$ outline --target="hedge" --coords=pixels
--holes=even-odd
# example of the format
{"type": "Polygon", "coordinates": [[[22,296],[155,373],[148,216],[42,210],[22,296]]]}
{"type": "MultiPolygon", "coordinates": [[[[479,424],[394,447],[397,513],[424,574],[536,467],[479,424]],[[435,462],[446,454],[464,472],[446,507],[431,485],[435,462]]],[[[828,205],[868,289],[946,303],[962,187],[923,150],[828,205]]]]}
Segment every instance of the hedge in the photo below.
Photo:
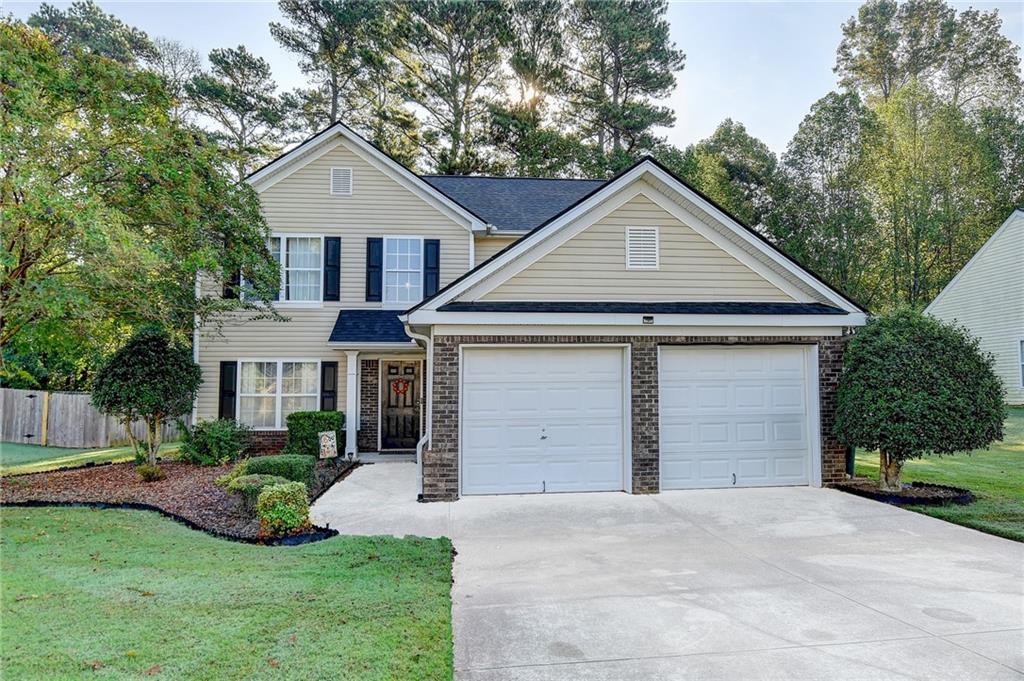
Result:
{"type": "Polygon", "coordinates": [[[336,411],[302,411],[290,413],[287,417],[288,440],[284,452],[290,454],[301,454],[319,456],[319,432],[335,431],[338,443],[342,442],[342,434],[344,426],[344,413],[336,411]]]}

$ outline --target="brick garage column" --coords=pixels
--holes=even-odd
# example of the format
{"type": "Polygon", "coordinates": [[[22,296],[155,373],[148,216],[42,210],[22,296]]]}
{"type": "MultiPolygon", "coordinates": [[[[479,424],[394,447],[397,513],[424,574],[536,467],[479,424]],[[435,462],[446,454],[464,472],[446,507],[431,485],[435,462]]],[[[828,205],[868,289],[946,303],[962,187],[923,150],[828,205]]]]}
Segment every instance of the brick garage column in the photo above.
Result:
{"type": "Polygon", "coordinates": [[[439,337],[434,339],[433,355],[431,437],[429,448],[422,451],[423,490],[422,501],[449,501],[457,499],[459,494],[458,484],[459,382],[459,341],[453,337],[439,337]]]}
{"type": "Polygon", "coordinates": [[[659,396],[658,373],[658,348],[656,339],[633,339],[631,347],[631,404],[632,426],[632,489],[635,494],[657,493],[659,489],[659,396]]]}
{"type": "Polygon", "coordinates": [[[378,448],[378,413],[380,397],[379,390],[379,360],[373,359],[361,359],[360,364],[360,386],[359,429],[357,435],[357,444],[359,452],[376,452],[378,448]]]}
{"type": "Polygon", "coordinates": [[[842,369],[843,355],[847,337],[835,337],[821,338],[818,342],[819,386],[822,471],[822,485],[828,485],[843,481],[846,474],[846,448],[833,434],[837,404],[837,390],[842,369]]]}

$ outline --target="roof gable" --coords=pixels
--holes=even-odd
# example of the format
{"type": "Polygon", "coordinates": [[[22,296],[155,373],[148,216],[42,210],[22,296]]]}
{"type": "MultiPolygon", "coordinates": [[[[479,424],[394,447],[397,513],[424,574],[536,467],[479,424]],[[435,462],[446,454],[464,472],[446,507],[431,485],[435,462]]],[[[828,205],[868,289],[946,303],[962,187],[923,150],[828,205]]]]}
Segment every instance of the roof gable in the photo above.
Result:
{"type": "Polygon", "coordinates": [[[677,198],[680,205],[674,205],[670,199],[659,203],[670,212],[678,214],[684,204],[696,207],[683,222],[692,226],[725,250],[799,301],[816,299],[852,313],[862,313],[862,308],[798,264],[761,236],[740,222],[651,158],[645,158],[550,219],[494,257],[461,277],[441,291],[408,311],[412,313],[419,309],[434,310],[473,289],[472,295],[478,298],[553,250],[583,229],[605,216],[634,195],[629,189],[641,180],[659,189],[654,193],[664,198],[677,198]]]}
{"type": "Polygon", "coordinates": [[[331,151],[342,139],[350,150],[403,187],[424,199],[471,230],[482,230],[486,222],[471,210],[443,193],[343,124],[339,122],[314,135],[244,178],[257,192],[261,192],[331,151]]]}
{"type": "Polygon", "coordinates": [[[1024,278],[1024,268],[1020,267],[1024,259],[1024,209],[1019,208],[1013,211],[1010,215],[961,269],[954,276],[925,309],[924,313],[932,313],[949,296],[962,287],[977,284],[972,279],[976,273],[993,265],[996,272],[984,272],[985,276],[1001,276],[1005,280],[1011,277],[1024,278]],[[1004,253],[1003,249],[1016,249],[1016,258],[1002,258],[1004,253]],[[1001,262],[989,262],[998,257],[1001,262]]]}

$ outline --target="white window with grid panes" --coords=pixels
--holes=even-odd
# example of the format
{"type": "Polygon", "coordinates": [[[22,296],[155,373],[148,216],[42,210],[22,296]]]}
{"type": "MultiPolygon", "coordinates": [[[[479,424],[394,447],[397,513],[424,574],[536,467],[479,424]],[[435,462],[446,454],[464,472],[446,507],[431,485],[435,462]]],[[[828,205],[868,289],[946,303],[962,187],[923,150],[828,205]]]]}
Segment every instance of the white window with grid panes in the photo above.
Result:
{"type": "MultiPolygon", "coordinates": [[[[323,260],[323,237],[319,235],[292,236],[288,235],[273,235],[268,240],[267,245],[273,259],[277,262],[280,269],[280,286],[272,300],[282,302],[316,304],[322,302],[323,260]]],[[[242,278],[242,296],[248,298],[246,281],[242,278]]]]}
{"type": "Polygon", "coordinates": [[[423,285],[423,239],[419,237],[384,237],[383,300],[385,305],[404,306],[417,303],[422,299],[423,285]]]}
{"type": "Polygon", "coordinates": [[[320,366],[317,360],[240,360],[237,415],[240,422],[257,429],[280,429],[286,427],[288,414],[298,411],[313,411],[318,410],[320,366]]]}

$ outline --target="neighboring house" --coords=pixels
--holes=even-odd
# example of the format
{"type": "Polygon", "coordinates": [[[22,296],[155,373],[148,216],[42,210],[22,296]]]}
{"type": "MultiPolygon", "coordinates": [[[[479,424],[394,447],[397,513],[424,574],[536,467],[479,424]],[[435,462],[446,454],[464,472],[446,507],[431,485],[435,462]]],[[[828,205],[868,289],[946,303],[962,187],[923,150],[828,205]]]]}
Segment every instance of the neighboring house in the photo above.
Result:
{"type": "Polygon", "coordinates": [[[831,434],[844,336],[867,317],[862,308],[800,266],[650,158],[607,181],[417,176],[338,123],[247,178],[260,196],[282,266],[281,323],[234,314],[219,333],[204,329],[196,342],[205,381],[196,408],[198,418],[233,417],[253,426],[264,451],[283,446],[286,414],[299,409],[338,409],[348,414],[344,448],[349,452],[416,451],[422,471],[422,499],[441,500],[471,494],[609,490],[651,494],[661,489],[774,485],[818,485],[843,479],[846,451],[831,434]]]}
{"type": "Polygon", "coordinates": [[[925,312],[945,321],[958,323],[979,339],[981,349],[994,355],[996,373],[1004,383],[1007,403],[1024,405],[1024,209],[1016,209],[928,306],[925,312]]]}

